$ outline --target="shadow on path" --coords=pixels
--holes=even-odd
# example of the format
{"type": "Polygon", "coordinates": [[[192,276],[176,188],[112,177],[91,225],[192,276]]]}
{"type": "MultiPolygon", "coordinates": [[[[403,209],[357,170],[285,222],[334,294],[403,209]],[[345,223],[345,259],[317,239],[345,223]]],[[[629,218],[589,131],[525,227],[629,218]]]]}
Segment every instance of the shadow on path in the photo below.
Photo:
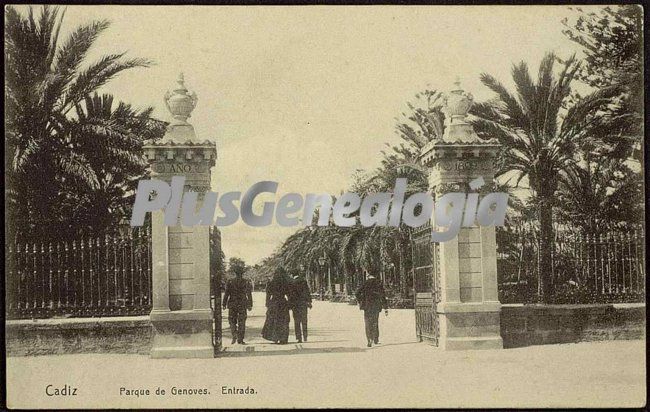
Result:
{"type": "Polygon", "coordinates": [[[253,345],[246,347],[244,351],[230,351],[227,348],[218,354],[217,357],[239,357],[262,356],[291,355],[306,355],[315,354],[338,353],[347,353],[364,352],[366,348],[350,347],[336,347],[314,348],[297,347],[293,349],[267,350],[256,350],[253,345]]]}
{"type": "MultiPolygon", "coordinates": [[[[374,345],[376,347],[386,347],[390,346],[409,345],[418,343],[422,343],[416,340],[412,340],[414,341],[401,342],[397,343],[392,343],[384,344],[382,343],[374,345]]],[[[435,345],[430,345],[433,346],[435,345]]]]}

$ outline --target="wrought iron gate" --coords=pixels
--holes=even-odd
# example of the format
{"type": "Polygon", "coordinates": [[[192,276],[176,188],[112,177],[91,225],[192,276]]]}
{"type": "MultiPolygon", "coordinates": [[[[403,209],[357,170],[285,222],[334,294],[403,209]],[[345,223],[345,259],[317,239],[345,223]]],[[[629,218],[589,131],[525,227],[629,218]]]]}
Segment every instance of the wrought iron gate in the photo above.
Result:
{"type": "Polygon", "coordinates": [[[432,242],[431,237],[432,226],[428,223],[415,229],[411,233],[413,272],[414,303],[416,322],[416,334],[420,341],[426,341],[438,346],[439,324],[436,307],[439,301],[440,293],[439,278],[440,274],[439,261],[439,244],[432,242]]]}
{"type": "Polygon", "coordinates": [[[218,273],[211,278],[211,303],[213,311],[213,344],[215,356],[219,353],[222,347],[222,321],[221,298],[221,275],[218,273]]]}
{"type": "Polygon", "coordinates": [[[210,300],[213,313],[213,345],[215,357],[217,356],[222,348],[222,310],[221,306],[222,282],[222,275],[220,271],[216,269],[216,260],[219,257],[215,255],[220,252],[221,248],[220,242],[221,242],[220,234],[213,227],[210,230],[210,300]]]}

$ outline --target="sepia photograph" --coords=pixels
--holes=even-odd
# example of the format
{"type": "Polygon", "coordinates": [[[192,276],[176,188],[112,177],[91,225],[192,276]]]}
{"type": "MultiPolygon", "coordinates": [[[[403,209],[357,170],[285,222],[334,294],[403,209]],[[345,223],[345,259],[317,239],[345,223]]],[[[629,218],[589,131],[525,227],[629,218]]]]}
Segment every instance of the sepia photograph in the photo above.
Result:
{"type": "Polygon", "coordinates": [[[6,408],[11,409],[102,409],[489,408],[646,408],[646,146],[644,136],[644,7],[627,3],[606,5],[256,5],[20,4],[4,6],[5,146],[5,322],[6,408]]]}

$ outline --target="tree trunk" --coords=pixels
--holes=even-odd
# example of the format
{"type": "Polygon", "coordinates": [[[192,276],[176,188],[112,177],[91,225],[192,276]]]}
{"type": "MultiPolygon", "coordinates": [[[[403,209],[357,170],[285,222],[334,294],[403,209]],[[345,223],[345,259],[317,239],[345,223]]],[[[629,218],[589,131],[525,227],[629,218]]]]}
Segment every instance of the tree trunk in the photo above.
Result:
{"type": "Polygon", "coordinates": [[[332,283],[331,266],[329,262],[327,264],[328,290],[331,298],[332,297],[333,297],[335,292],[333,282],[332,283]]]}
{"type": "Polygon", "coordinates": [[[538,264],[538,298],[545,303],[549,302],[553,292],[552,271],[552,250],[554,247],[552,218],[553,214],[550,199],[546,197],[540,200],[538,214],[540,225],[539,253],[538,264]]]}
{"type": "Polygon", "coordinates": [[[346,286],[345,284],[346,292],[347,296],[351,296],[354,295],[355,288],[354,287],[354,272],[349,270],[348,266],[344,266],[345,268],[345,278],[346,286]]]}
{"type": "Polygon", "coordinates": [[[399,254],[399,274],[400,292],[401,296],[403,299],[407,298],[407,289],[405,271],[404,263],[403,258],[403,252],[400,243],[399,254]]]}

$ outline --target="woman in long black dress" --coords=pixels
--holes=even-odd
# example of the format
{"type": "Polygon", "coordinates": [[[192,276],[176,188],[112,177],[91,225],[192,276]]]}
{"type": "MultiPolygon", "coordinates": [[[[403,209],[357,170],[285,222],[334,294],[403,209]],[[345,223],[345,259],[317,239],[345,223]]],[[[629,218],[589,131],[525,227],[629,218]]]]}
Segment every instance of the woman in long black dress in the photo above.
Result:
{"type": "Polygon", "coordinates": [[[267,311],[266,320],[262,332],[262,337],[267,340],[282,344],[288,343],[290,317],[288,300],[289,284],[284,269],[278,268],[275,273],[272,280],[268,284],[266,290],[266,303],[267,311]]]}

